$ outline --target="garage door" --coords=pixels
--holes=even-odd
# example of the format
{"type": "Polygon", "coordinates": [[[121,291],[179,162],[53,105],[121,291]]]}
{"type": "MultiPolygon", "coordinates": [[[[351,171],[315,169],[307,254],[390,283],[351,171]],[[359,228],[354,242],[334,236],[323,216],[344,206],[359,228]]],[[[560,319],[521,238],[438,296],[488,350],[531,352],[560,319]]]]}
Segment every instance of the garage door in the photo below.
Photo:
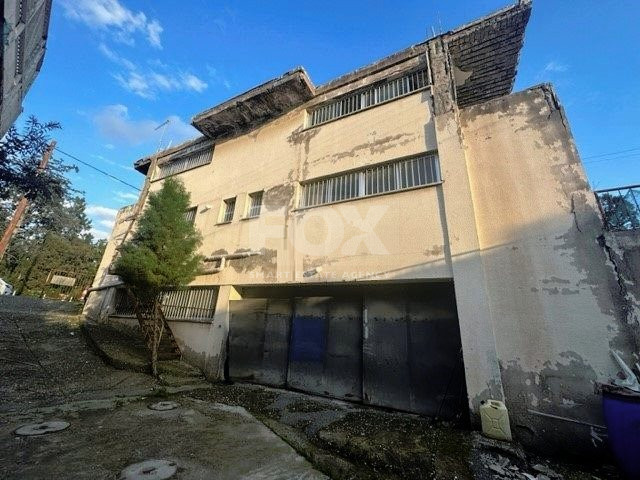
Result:
{"type": "Polygon", "coordinates": [[[229,344],[229,377],[234,380],[247,381],[276,386],[285,386],[287,374],[287,364],[291,311],[291,301],[287,299],[248,299],[230,301],[229,344]]]}
{"type": "Polygon", "coordinates": [[[295,298],[291,335],[288,374],[288,385],[292,388],[312,393],[353,400],[362,400],[362,300],[347,300],[328,297],[295,298]]]}
{"type": "Polygon", "coordinates": [[[459,329],[454,307],[443,305],[434,300],[424,301],[405,298],[365,298],[365,307],[363,353],[363,384],[364,402],[371,404],[430,415],[450,416],[458,412],[457,402],[463,378],[459,329]]]}

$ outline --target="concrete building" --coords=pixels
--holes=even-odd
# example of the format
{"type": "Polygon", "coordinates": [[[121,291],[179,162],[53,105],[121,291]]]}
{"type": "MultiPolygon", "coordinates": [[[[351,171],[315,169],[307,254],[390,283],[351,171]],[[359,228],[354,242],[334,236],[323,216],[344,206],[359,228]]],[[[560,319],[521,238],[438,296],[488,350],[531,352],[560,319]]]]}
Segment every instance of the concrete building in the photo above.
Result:
{"type": "Polygon", "coordinates": [[[3,39],[1,51],[2,72],[0,88],[0,137],[2,137],[13,124],[22,111],[22,102],[42,66],[45,53],[51,9],[51,0],[5,0],[1,2],[3,15],[2,20],[2,31],[3,39]]]}
{"type": "MultiPolygon", "coordinates": [[[[194,208],[188,212],[203,236],[204,271],[185,292],[173,292],[168,321],[186,359],[202,368],[210,378],[251,381],[439,417],[470,416],[475,424],[481,402],[490,398],[506,401],[515,437],[529,446],[578,453],[601,452],[606,438],[596,383],[609,381],[619,371],[609,352],[614,348],[632,365],[638,353],[637,236],[619,242],[604,229],[596,198],[590,189],[563,110],[552,87],[546,84],[511,94],[531,4],[524,1],[469,24],[415,45],[316,88],[301,67],[194,116],[193,124],[203,136],[134,164],[155,191],[169,175],[185,182],[194,208]],[[630,264],[636,262],[623,279],[622,263],[630,264]]],[[[131,322],[126,303],[115,287],[93,292],[86,306],[87,315],[131,322]]],[[[115,284],[108,271],[115,249],[134,217],[130,210],[120,213],[94,286],[115,284]]]]}

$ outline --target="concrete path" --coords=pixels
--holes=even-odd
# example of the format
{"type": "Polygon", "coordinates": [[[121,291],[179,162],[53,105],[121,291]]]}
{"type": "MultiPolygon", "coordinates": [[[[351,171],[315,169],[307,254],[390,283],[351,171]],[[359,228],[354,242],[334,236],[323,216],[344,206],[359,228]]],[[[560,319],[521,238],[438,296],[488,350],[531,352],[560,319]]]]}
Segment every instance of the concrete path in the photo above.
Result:
{"type": "Polygon", "coordinates": [[[89,350],[78,328],[79,319],[51,304],[18,299],[14,303],[5,298],[0,301],[0,439],[0,479],[115,479],[126,466],[150,459],[162,459],[177,463],[176,479],[326,479],[287,444],[242,408],[193,399],[183,395],[176,410],[152,411],[149,405],[162,400],[167,393],[197,389],[203,385],[187,385],[170,389],[159,385],[148,375],[117,370],[107,366],[89,350]],[[59,432],[29,437],[17,436],[14,432],[19,426],[49,420],[69,421],[70,427],[59,432]]]}

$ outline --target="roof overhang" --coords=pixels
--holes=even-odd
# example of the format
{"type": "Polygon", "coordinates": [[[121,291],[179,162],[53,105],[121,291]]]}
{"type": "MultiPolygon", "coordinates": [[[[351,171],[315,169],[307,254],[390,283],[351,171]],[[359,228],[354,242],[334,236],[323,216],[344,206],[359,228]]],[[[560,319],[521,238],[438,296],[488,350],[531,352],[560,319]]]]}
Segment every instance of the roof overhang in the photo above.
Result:
{"type": "Polygon", "coordinates": [[[520,52],[523,45],[525,29],[531,13],[531,0],[520,0],[516,5],[512,5],[448,33],[443,35],[449,52],[458,106],[462,108],[511,93],[516,75],[520,52]]]}
{"type": "Polygon", "coordinates": [[[204,112],[197,115],[192,119],[192,125],[205,135],[217,141],[244,134],[286,113],[310,100],[315,94],[315,89],[305,70],[301,67],[286,73],[280,77],[269,81],[204,112]]]}
{"type": "MultiPolygon", "coordinates": [[[[174,147],[160,151],[156,154],[158,159],[157,164],[159,165],[203,149],[209,148],[213,147],[214,143],[212,140],[205,137],[199,137],[184,142],[174,147]]],[[[152,158],[156,155],[152,155],[137,160],[134,164],[134,168],[139,172],[145,175],[147,174],[152,158]]]]}

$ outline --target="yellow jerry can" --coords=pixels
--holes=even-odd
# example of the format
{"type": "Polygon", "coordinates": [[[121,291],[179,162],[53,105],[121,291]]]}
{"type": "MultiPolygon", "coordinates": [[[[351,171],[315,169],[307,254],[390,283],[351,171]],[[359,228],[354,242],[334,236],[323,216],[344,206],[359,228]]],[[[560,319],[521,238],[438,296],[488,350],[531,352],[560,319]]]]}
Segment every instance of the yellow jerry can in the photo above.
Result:
{"type": "Polygon", "coordinates": [[[481,423],[483,434],[489,437],[500,440],[511,441],[512,438],[508,413],[507,409],[504,403],[500,401],[491,399],[482,403],[479,409],[481,418],[481,423]]]}

